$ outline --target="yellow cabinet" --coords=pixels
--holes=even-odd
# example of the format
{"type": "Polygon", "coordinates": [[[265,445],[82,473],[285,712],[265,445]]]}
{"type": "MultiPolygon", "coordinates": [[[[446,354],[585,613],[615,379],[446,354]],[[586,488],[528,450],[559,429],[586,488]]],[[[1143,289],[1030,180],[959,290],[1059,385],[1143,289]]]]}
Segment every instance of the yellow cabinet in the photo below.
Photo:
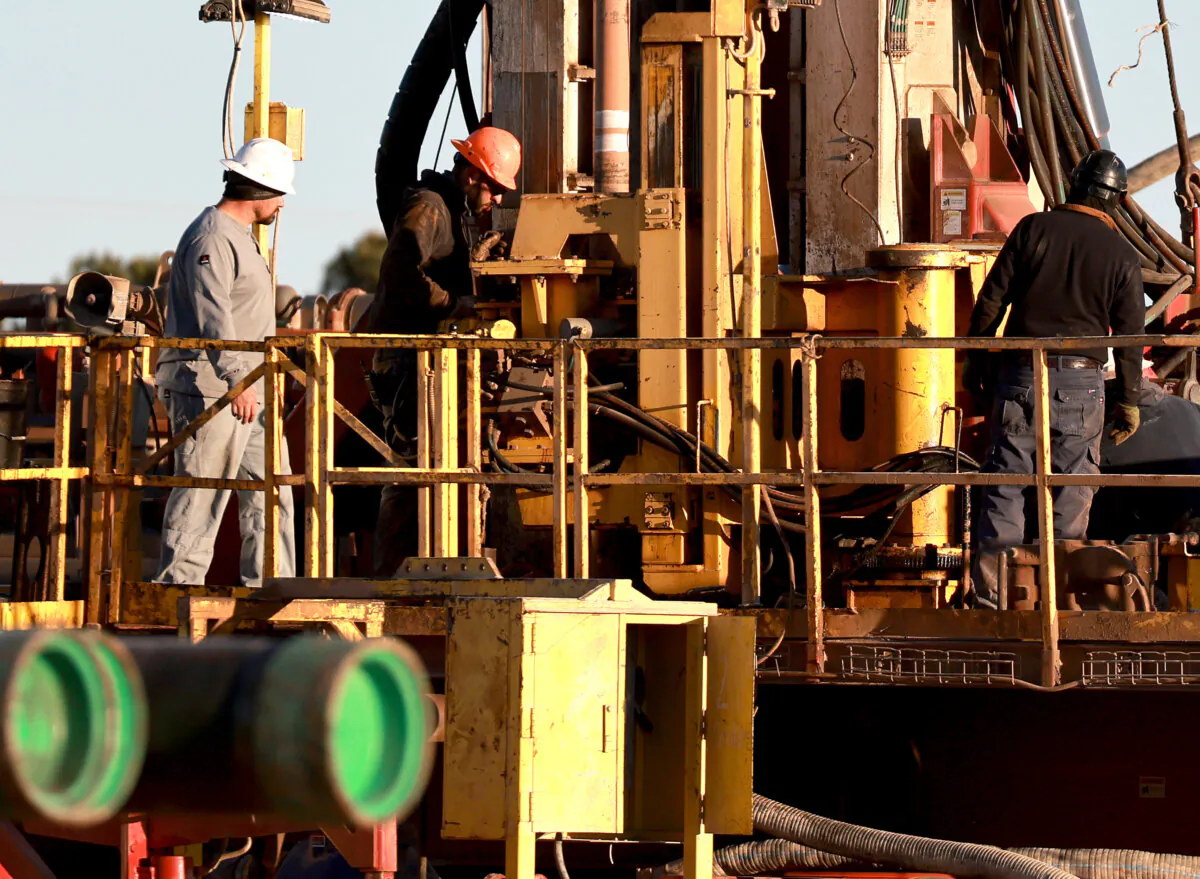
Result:
{"type": "Polygon", "coordinates": [[[714,606],[702,603],[649,601],[627,588],[604,591],[595,598],[462,598],[450,603],[442,833],[445,838],[508,839],[511,853],[522,837],[554,832],[642,839],[681,839],[703,833],[750,834],[754,657],[754,618],[721,616],[714,606]]]}

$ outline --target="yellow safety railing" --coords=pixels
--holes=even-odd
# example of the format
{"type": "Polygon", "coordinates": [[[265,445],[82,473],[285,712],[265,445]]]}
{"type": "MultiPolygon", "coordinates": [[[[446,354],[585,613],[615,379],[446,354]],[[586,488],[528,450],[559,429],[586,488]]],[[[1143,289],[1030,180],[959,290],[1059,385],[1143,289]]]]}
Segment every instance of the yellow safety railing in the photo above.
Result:
{"type": "Polygon", "coordinates": [[[88,467],[70,467],[71,405],[74,350],[85,347],[87,340],[81,337],[66,335],[0,334],[0,350],[39,350],[49,348],[57,349],[55,392],[56,417],[54,424],[54,447],[52,464],[48,467],[18,468],[0,468],[0,480],[47,480],[51,482],[48,543],[42,549],[46,567],[47,591],[39,597],[52,601],[63,601],[65,587],[68,519],[68,498],[71,482],[84,479],[91,473],[88,467]]]}
{"type": "MultiPolygon", "coordinates": [[[[1155,335],[1064,339],[854,338],[829,337],[696,339],[505,340],[451,336],[393,336],[316,333],[255,343],[113,338],[91,340],[90,412],[116,411],[116,419],[90,419],[88,468],[67,467],[66,448],[69,424],[59,418],[54,468],[0,472],[3,477],[53,479],[62,495],[69,480],[91,477],[88,621],[109,622],[119,601],[133,488],[182,486],[265,491],[268,533],[264,573],[269,579],[278,572],[279,487],[304,487],[305,535],[301,568],[308,577],[334,577],[333,488],[338,485],[405,484],[418,487],[418,554],[428,557],[479,556],[483,547],[482,485],[499,484],[541,488],[553,496],[553,576],[589,576],[588,492],[608,485],[737,486],[746,492],[763,485],[802,487],[805,501],[808,674],[821,674],[825,667],[820,485],[1023,485],[1037,488],[1044,684],[1058,683],[1059,631],[1054,553],[1044,550],[1053,543],[1053,488],[1066,485],[1200,487],[1200,475],[1068,475],[1051,473],[1047,352],[1113,347],[1200,347],[1200,337],[1155,335]],[[817,360],[827,349],[1018,349],[1031,352],[1034,370],[1036,454],[1034,474],[864,472],[832,472],[819,469],[817,360]],[[591,352],[657,350],[798,350],[802,375],[801,470],[794,472],[689,472],[589,473],[588,363],[591,352]],[[135,463],[132,450],[133,413],[134,356],[154,347],[262,352],[265,362],[158,451],[135,463]],[[483,466],[481,356],[490,349],[547,357],[553,372],[551,435],[553,466],[551,473],[486,472],[483,466]],[[334,396],[337,351],[346,349],[408,349],[416,352],[419,408],[416,467],[408,466],[334,396]],[[266,476],[262,481],[156,476],[149,471],[260,376],[265,376],[266,476]],[[306,391],[305,473],[285,475],[281,459],[285,378],[291,375],[306,391]],[[388,466],[352,468],[334,466],[334,418],[340,418],[388,461],[388,466]],[[459,547],[456,523],[464,505],[467,546],[459,547]],[[465,412],[464,460],[459,462],[459,411],[465,412]],[[462,407],[459,400],[459,352],[465,361],[462,407]],[[568,507],[573,495],[575,530],[571,541],[568,507]],[[303,370],[293,362],[288,350],[303,352],[303,370]],[[568,381],[573,395],[568,420],[568,381]]],[[[0,347],[84,346],[87,339],[61,336],[0,336],[0,347]]],[[[64,502],[59,501],[51,557],[57,593],[61,595],[64,502]]],[[[59,412],[67,412],[70,393],[69,357],[59,362],[59,412]]],[[[761,388],[745,388],[741,409],[761,414],[761,388]]],[[[742,503],[743,528],[757,528],[757,505],[742,503]]]]}

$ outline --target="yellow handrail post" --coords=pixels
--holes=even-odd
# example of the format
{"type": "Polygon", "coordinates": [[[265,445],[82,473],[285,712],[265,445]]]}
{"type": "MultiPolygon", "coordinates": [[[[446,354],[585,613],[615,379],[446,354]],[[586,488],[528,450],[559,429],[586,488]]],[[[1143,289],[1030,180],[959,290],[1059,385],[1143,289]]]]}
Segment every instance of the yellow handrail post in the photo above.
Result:
{"type": "Polygon", "coordinates": [[[553,357],[553,412],[552,425],[553,471],[552,497],[553,509],[553,571],[555,577],[564,578],[568,575],[567,505],[568,465],[566,413],[567,364],[565,340],[555,345],[553,357]]]}
{"type": "Polygon", "coordinates": [[[264,446],[264,515],[266,532],[263,543],[263,580],[278,577],[279,525],[279,502],[276,476],[281,472],[280,437],[280,395],[279,380],[281,373],[278,367],[278,349],[271,344],[264,353],[266,368],[264,410],[265,427],[264,446]]]}
{"type": "MultiPolygon", "coordinates": [[[[64,598],[70,479],[64,476],[53,481],[51,486],[49,515],[50,531],[47,551],[48,557],[47,576],[49,600],[60,601],[64,598]]],[[[71,408],[74,349],[67,347],[56,348],[58,354],[56,384],[56,416],[54,432],[54,467],[59,470],[70,466],[71,408]]]]}
{"type": "Polygon", "coordinates": [[[577,347],[573,351],[574,362],[574,433],[573,437],[574,465],[574,576],[578,578],[589,578],[590,548],[589,495],[586,479],[590,467],[588,395],[588,366],[587,351],[577,347]]]}
{"type": "Polygon", "coordinates": [[[1043,649],[1042,677],[1044,686],[1057,686],[1060,678],[1059,640],[1059,618],[1058,614],[1052,490],[1048,477],[1051,472],[1051,456],[1049,388],[1045,347],[1039,347],[1033,351],[1034,377],[1034,405],[1036,441],[1035,471],[1040,549],[1040,595],[1043,649]]]}
{"type": "MultiPolygon", "coordinates": [[[[466,435],[465,447],[467,468],[476,472],[482,472],[482,399],[481,350],[474,346],[466,351],[466,435]]],[[[476,482],[466,486],[466,515],[467,541],[466,556],[479,558],[483,554],[485,518],[483,507],[483,486],[476,482]]]]}
{"type": "MultiPolygon", "coordinates": [[[[815,350],[803,352],[802,367],[803,395],[802,432],[805,506],[806,584],[808,635],[807,672],[823,673],[825,662],[824,637],[825,621],[822,582],[822,557],[820,515],[820,498],[816,480],[819,472],[818,437],[817,357],[815,350]]],[[[783,626],[787,626],[790,621],[785,619],[783,626]]]]}

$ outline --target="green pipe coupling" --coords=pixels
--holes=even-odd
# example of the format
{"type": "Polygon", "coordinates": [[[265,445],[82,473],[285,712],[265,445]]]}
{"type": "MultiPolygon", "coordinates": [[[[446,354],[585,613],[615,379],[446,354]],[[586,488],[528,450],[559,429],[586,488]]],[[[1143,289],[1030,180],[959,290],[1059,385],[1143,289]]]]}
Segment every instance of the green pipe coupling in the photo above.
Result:
{"type": "Polygon", "coordinates": [[[2,717],[3,758],[0,762],[0,816],[21,818],[35,817],[70,826],[92,825],[108,820],[124,806],[142,770],[147,744],[147,705],[141,678],[126,649],[116,640],[98,633],[67,630],[0,632],[0,684],[3,688],[2,717]]]}

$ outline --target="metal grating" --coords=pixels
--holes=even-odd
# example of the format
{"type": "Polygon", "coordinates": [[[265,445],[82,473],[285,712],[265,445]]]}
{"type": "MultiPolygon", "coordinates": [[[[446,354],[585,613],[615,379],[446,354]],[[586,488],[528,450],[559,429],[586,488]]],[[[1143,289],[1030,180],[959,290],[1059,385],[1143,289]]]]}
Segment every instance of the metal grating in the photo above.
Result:
{"type": "Polygon", "coordinates": [[[1015,653],[996,651],[981,651],[929,649],[910,647],[851,645],[848,653],[840,659],[842,676],[875,682],[897,682],[951,684],[1013,684],[1018,677],[1019,659],[1015,653]]]}
{"type": "Polygon", "coordinates": [[[1089,651],[1083,663],[1082,680],[1085,685],[1118,686],[1124,685],[1159,686],[1200,684],[1200,651],[1123,650],[1119,651],[1089,651]]]}

